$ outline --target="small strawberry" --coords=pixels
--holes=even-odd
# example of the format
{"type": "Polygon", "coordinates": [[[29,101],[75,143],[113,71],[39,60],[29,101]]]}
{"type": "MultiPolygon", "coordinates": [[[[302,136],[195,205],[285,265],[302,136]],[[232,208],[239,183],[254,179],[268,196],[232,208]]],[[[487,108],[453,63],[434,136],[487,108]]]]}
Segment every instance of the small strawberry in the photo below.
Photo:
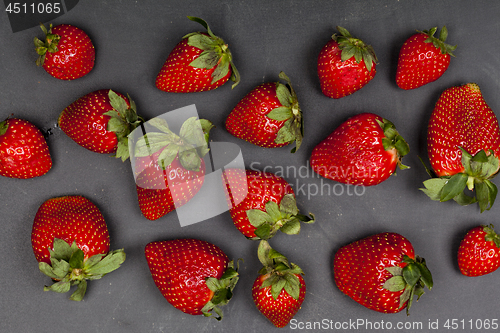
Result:
{"type": "Polygon", "coordinates": [[[379,184],[395,172],[397,166],[404,170],[407,166],[401,164],[401,160],[409,151],[409,146],[396,130],[394,125],[389,121],[371,113],[362,113],[348,119],[313,149],[310,159],[310,164],[313,170],[323,177],[347,184],[370,186],[379,184]]]}
{"type": "Polygon", "coordinates": [[[47,143],[41,131],[34,125],[27,120],[12,118],[8,118],[0,123],[0,175],[11,178],[19,178],[23,179],[32,178],[44,175],[51,169],[52,161],[47,143]]]}
{"type": "Polygon", "coordinates": [[[81,146],[91,151],[104,154],[115,153],[115,156],[123,161],[129,157],[128,140],[128,135],[143,122],[143,119],[137,115],[135,103],[128,97],[110,90],[97,90],[86,95],[78,99],[63,110],[58,119],[58,123],[61,129],[72,139],[81,146]]]}
{"type": "Polygon", "coordinates": [[[454,52],[457,46],[452,46],[445,43],[448,33],[446,27],[443,27],[438,38],[434,37],[438,27],[434,27],[428,31],[419,31],[406,40],[400,50],[396,75],[396,82],[399,87],[406,90],[417,88],[434,81],[441,77],[448,68],[450,61],[450,56],[454,56],[454,52]]]}
{"type": "Polygon", "coordinates": [[[218,307],[227,304],[233,295],[233,291],[239,278],[237,271],[234,267],[234,264],[219,247],[205,241],[194,239],[177,239],[173,240],[151,242],[145,246],[145,255],[150,271],[155,284],[162,294],[171,305],[185,313],[192,315],[199,315],[212,316],[212,309],[216,314],[218,320],[222,319],[222,310],[218,307]]]}
{"type": "Polygon", "coordinates": [[[431,167],[435,175],[428,170],[430,175],[434,177],[424,182],[424,192],[432,199],[438,201],[446,201],[452,199],[462,205],[478,202],[481,212],[490,209],[494,202],[498,190],[491,180],[497,173],[499,169],[500,143],[500,131],[497,117],[485,101],[478,85],[474,83],[469,83],[464,85],[446,89],[439,98],[429,120],[427,138],[427,148],[431,167]],[[466,186],[470,191],[475,190],[472,197],[464,193],[466,186]]]}
{"type": "Polygon", "coordinates": [[[458,250],[458,265],[460,270],[463,275],[474,277],[492,273],[500,267],[500,238],[494,230],[493,225],[487,226],[482,225],[470,229],[462,240],[458,250]]]}
{"type": "Polygon", "coordinates": [[[292,263],[290,264],[285,256],[271,248],[268,242],[264,240],[259,243],[258,254],[259,259],[264,267],[259,271],[259,275],[254,282],[252,289],[252,297],[259,311],[277,327],[280,328],[285,327],[296,314],[300,308],[304,300],[306,292],[306,285],[302,276],[303,272],[301,268],[292,263]]]}
{"type": "Polygon", "coordinates": [[[157,76],[155,84],[158,89],[168,92],[185,93],[206,91],[215,89],[227,82],[230,78],[234,83],[233,88],[240,82],[240,76],[233,63],[232,56],[227,44],[219,37],[214,35],[206,22],[199,18],[188,16],[189,19],[202,25],[207,31],[206,33],[202,32],[196,32],[185,35],[181,41],[172,50],[157,76]]]}
{"type": "Polygon", "coordinates": [[[70,300],[79,301],[83,299],[87,286],[86,280],[100,279],[106,274],[118,268],[125,261],[125,254],[123,249],[109,252],[110,243],[108,230],[104,219],[98,208],[89,200],[80,196],[66,196],[49,199],[41,205],[36,213],[32,229],[31,240],[32,246],[36,259],[39,263],[39,268],[42,272],[56,281],[52,286],[43,288],[46,292],[50,290],[61,293],[68,292],[71,286],[78,285],[77,290],[71,295],[70,300]]]}
{"type": "Polygon", "coordinates": [[[170,130],[166,121],[160,118],[155,118],[144,124],[145,134],[139,138],[133,147],[134,153],[133,162],[139,206],[144,216],[150,220],[155,220],[183,205],[193,198],[203,185],[205,172],[205,163],[203,158],[208,152],[208,133],[213,126],[210,121],[203,119],[199,120],[193,117],[185,121],[181,127],[179,136],[170,130]]]}
{"type": "Polygon", "coordinates": [[[272,148],[285,146],[295,141],[297,146],[291,151],[294,152],[300,147],[303,136],[303,120],[301,110],[299,106],[297,96],[291,85],[290,79],[286,76],[284,72],[280,72],[279,78],[286,81],[286,85],[279,82],[273,83],[265,83],[258,86],[251,91],[236,105],[227,118],[225,124],[228,132],[237,137],[261,147],[272,148]]]}
{"type": "Polygon", "coordinates": [[[406,309],[407,315],[415,295],[419,299],[424,292],[424,287],[432,289],[433,283],[431,274],[426,265],[425,260],[415,255],[413,245],[404,237],[395,233],[380,233],[354,242],[339,249],[334,256],[333,266],[335,283],[342,292],[363,306],[376,311],[386,313],[396,313],[406,309]]]}
{"type": "Polygon", "coordinates": [[[87,34],[82,30],[74,26],[63,24],[53,27],[51,23],[48,31],[42,23],[41,28],[45,35],[46,41],[43,41],[35,37],[34,42],[39,57],[36,62],[37,66],[42,66],[51,76],[63,80],[73,80],[85,76],[93,69],[95,61],[95,50],[91,40],[87,34]]]}
{"type": "Polygon", "coordinates": [[[230,208],[229,212],[236,227],[245,237],[255,240],[272,238],[279,230],[286,234],[298,234],[300,230],[300,222],[309,223],[314,223],[314,215],[307,216],[300,214],[297,207],[293,189],[284,179],[269,172],[262,172],[254,170],[225,169],[222,180],[225,184],[226,197],[230,208]]]}
{"type": "Polygon", "coordinates": [[[365,44],[362,40],[352,37],[350,33],[345,29],[341,27],[337,27],[341,35],[334,34],[331,39],[322,49],[319,54],[317,68],[321,89],[324,95],[331,98],[338,99],[349,95],[357,91],[363,87],[375,77],[377,59],[373,47],[365,44]]]}

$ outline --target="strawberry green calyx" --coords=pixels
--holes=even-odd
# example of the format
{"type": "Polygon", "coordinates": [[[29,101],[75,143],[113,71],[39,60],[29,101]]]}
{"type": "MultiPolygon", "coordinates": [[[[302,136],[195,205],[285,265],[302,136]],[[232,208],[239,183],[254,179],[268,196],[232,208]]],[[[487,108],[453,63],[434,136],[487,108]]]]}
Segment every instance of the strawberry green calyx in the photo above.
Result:
{"type": "Polygon", "coordinates": [[[433,37],[437,30],[437,27],[434,27],[427,31],[428,30],[420,31],[416,31],[425,34],[429,37],[424,41],[427,43],[432,43],[436,48],[440,49],[442,54],[448,54],[451,56],[456,57],[453,53],[457,47],[457,45],[453,46],[449,44],[445,43],[448,36],[448,32],[446,26],[442,26],[444,27],[440,30],[439,38],[433,37]]]}
{"type": "Polygon", "coordinates": [[[59,42],[61,37],[56,34],[52,34],[52,24],[50,24],[48,31],[43,24],[39,24],[45,36],[45,41],[40,40],[36,37],[34,38],[34,42],[36,49],[36,51],[39,56],[36,61],[36,66],[42,66],[44,63],[46,55],[46,52],[56,53],[58,50],[57,46],[59,42]]]}
{"type": "Polygon", "coordinates": [[[278,230],[286,234],[293,235],[299,234],[301,226],[301,222],[310,224],[315,222],[315,218],[313,214],[309,212],[309,216],[299,214],[295,198],[292,194],[286,194],[282,199],[279,205],[272,201],[268,201],[265,206],[265,211],[257,209],[250,209],[246,211],[250,224],[257,228],[254,232],[257,237],[250,238],[254,240],[266,240],[271,238],[276,234],[278,230]]]}
{"type": "MultiPolygon", "coordinates": [[[[213,317],[219,321],[223,318],[223,313],[219,307],[227,304],[233,296],[233,291],[239,279],[238,267],[233,266],[235,262],[231,261],[220,279],[218,279],[211,277],[206,278],[206,284],[209,289],[215,293],[212,298],[201,310],[204,316],[209,317],[213,316],[212,309],[219,317],[213,317]]],[[[237,265],[238,266],[239,261],[238,260],[237,265]]]]}
{"type": "Polygon", "coordinates": [[[338,44],[341,51],[341,60],[345,61],[353,57],[358,64],[363,60],[368,71],[371,71],[373,64],[378,62],[376,55],[372,46],[365,44],[362,40],[355,38],[344,28],[337,26],[337,29],[340,33],[340,35],[334,34],[332,37],[338,44]]]}
{"type": "Polygon", "coordinates": [[[415,296],[417,296],[417,301],[424,293],[424,286],[431,290],[433,286],[432,274],[427,267],[424,259],[418,256],[414,259],[413,259],[404,254],[402,262],[407,264],[402,268],[398,266],[386,267],[385,269],[393,275],[384,283],[383,288],[392,292],[404,291],[403,292],[400,297],[400,309],[406,302],[406,309],[407,315],[409,315],[409,311],[415,296]]]}
{"type": "Polygon", "coordinates": [[[408,144],[402,136],[398,132],[395,127],[393,123],[386,119],[382,119],[382,121],[377,120],[377,122],[381,127],[383,129],[385,138],[381,140],[385,150],[388,151],[396,148],[398,159],[398,165],[400,169],[406,169],[410,167],[401,163],[402,158],[409,153],[410,149],[408,144]]]}
{"type": "Polygon", "coordinates": [[[87,286],[87,280],[94,280],[102,278],[105,275],[117,269],[125,260],[126,255],[123,249],[113,251],[106,254],[98,254],[86,259],[84,257],[84,253],[76,244],[75,240],[71,246],[65,241],[61,239],[54,238],[53,249],[49,249],[50,255],[51,265],[44,262],[39,263],[39,270],[56,281],[53,285],[44,287],[44,291],[54,291],[60,293],[64,293],[70,290],[70,287],[77,285],[76,291],[71,295],[70,300],[81,301],[85,294],[87,286]]]}
{"type": "Polygon", "coordinates": [[[487,226],[485,225],[482,226],[483,230],[486,234],[485,237],[485,241],[490,242],[490,241],[494,243],[497,248],[500,248],[500,236],[494,231],[494,227],[493,224],[491,224],[487,226]]]}
{"type": "Polygon", "coordinates": [[[303,119],[297,96],[291,84],[291,80],[289,78],[284,72],[280,72],[279,78],[287,82],[284,85],[280,82],[276,82],[276,92],[278,99],[282,106],[272,110],[266,115],[267,117],[277,121],[286,121],[283,126],[278,132],[275,141],[276,144],[291,143],[295,141],[296,145],[290,152],[295,153],[300,146],[303,139],[303,119]]]}
{"type": "Polygon", "coordinates": [[[203,51],[197,58],[190,63],[191,66],[196,68],[211,69],[217,67],[212,74],[212,84],[226,76],[231,68],[231,75],[230,79],[235,83],[232,86],[233,89],[240,81],[240,75],[233,62],[232,55],[226,43],[219,37],[214,35],[208,25],[203,19],[191,16],[188,16],[189,19],[202,25],[207,31],[207,33],[196,32],[185,35],[183,38],[188,38],[188,45],[195,47],[203,51]]]}

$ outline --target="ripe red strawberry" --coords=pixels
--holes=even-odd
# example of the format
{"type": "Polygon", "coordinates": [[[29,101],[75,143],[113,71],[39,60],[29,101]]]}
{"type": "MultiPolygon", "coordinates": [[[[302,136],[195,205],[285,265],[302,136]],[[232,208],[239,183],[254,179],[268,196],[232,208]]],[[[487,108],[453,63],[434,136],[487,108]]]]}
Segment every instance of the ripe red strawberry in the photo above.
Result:
{"type": "Polygon", "coordinates": [[[133,162],[139,206],[143,215],[150,220],[155,220],[185,204],[194,197],[204,183],[205,165],[203,158],[208,151],[208,133],[213,126],[210,121],[203,119],[199,120],[193,117],[185,121],[180,130],[179,135],[173,133],[168,127],[166,121],[160,118],[154,118],[145,124],[146,132],[134,145],[134,158],[133,162]]]}
{"type": "Polygon", "coordinates": [[[108,230],[104,219],[98,208],[89,200],[80,196],[65,196],[50,199],[44,202],[39,208],[35,216],[31,236],[32,247],[40,270],[57,282],[50,286],[43,289],[63,293],[69,291],[71,286],[78,285],[77,290],[71,295],[70,299],[80,301],[84,296],[87,286],[86,280],[95,280],[116,269],[125,261],[125,254],[123,249],[109,252],[110,243],[108,230]]]}
{"type": "Polygon", "coordinates": [[[443,201],[453,199],[460,204],[465,205],[478,201],[481,212],[491,209],[498,190],[491,180],[499,170],[500,142],[500,131],[498,121],[494,113],[485,101],[478,85],[474,83],[469,83],[464,85],[446,89],[441,95],[437,102],[429,120],[427,138],[427,148],[431,166],[437,178],[432,178],[424,182],[425,187],[424,191],[432,200],[443,201]],[[472,197],[464,193],[466,186],[470,190],[475,190],[472,197]]]}
{"type": "Polygon", "coordinates": [[[324,95],[336,99],[347,96],[357,91],[363,87],[374,78],[376,71],[376,62],[378,61],[372,46],[365,44],[362,40],[352,37],[350,33],[345,29],[341,27],[337,27],[341,35],[334,34],[331,39],[322,49],[319,54],[317,68],[321,89],[324,95]]]}
{"type": "Polygon", "coordinates": [[[462,240],[458,250],[458,265],[460,270],[463,275],[474,277],[492,273],[500,267],[500,238],[494,230],[493,225],[487,226],[482,225],[470,229],[462,240]]]}
{"type": "Polygon", "coordinates": [[[297,96],[291,85],[290,79],[282,71],[279,75],[279,78],[286,81],[286,85],[279,82],[261,84],[248,93],[235,107],[231,112],[225,122],[226,128],[232,135],[261,147],[272,148],[285,146],[295,141],[297,146],[291,151],[294,152],[300,147],[303,136],[303,120],[301,110],[299,106],[297,96]]]}
{"type": "Polygon", "coordinates": [[[230,79],[235,83],[231,86],[234,88],[240,81],[240,76],[233,63],[232,56],[227,44],[221,38],[214,35],[206,22],[199,18],[188,16],[190,20],[200,23],[207,31],[206,33],[202,32],[196,32],[188,34],[176,45],[167,58],[156,78],[156,87],[163,91],[181,93],[198,92],[212,90],[217,88],[225,83],[230,79]]]}
{"type": "Polygon", "coordinates": [[[51,23],[48,31],[42,23],[41,28],[45,35],[45,42],[35,37],[34,42],[39,57],[36,62],[37,66],[42,66],[49,74],[56,78],[63,80],[73,80],[84,76],[90,72],[94,66],[95,60],[95,50],[91,40],[87,34],[82,30],[74,26],[63,24],[53,27],[51,23]]]}
{"type": "Polygon", "coordinates": [[[222,310],[218,307],[227,304],[233,295],[233,291],[239,278],[237,271],[234,267],[234,264],[219,247],[205,241],[194,239],[175,239],[175,240],[151,242],[145,246],[145,255],[154,283],[169,303],[186,314],[211,316],[213,311],[219,316],[215,319],[222,319],[222,310]]]}
{"type": "Polygon", "coordinates": [[[259,243],[258,256],[264,267],[259,271],[259,275],[254,282],[252,289],[252,297],[259,311],[277,327],[280,328],[285,327],[296,314],[300,308],[304,300],[306,291],[306,285],[302,276],[303,272],[301,268],[292,263],[290,264],[285,256],[271,248],[268,242],[264,240],[259,243]]]}
{"type": "Polygon", "coordinates": [[[445,43],[448,33],[446,27],[443,27],[438,38],[434,37],[438,27],[434,27],[428,31],[424,30],[413,35],[405,41],[400,51],[397,68],[396,77],[396,82],[399,87],[406,90],[417,88],[434,81],[441,77],[448,68],[450,61],[450,56],[454,56],[453,52],[457,46],[452,46],[445,43]]]}
{"type": "Polygon", "coordinates": [[[51,169],[52,161],[47,143],[43,135],[38,128],[27,120],[12,118],[8,118],[0,123],[0,175],[7,177],[27,179],[44,175],[51,169]]]}
{"type": "Polygon", "coordinates": [[[310,159],[310,164],[313,170],[323,177],[347,184],[370,186],[379,184],[395,172],[397,165],[402,169],[408,168],[401,163],[401,159],[410,151],[406,142],[396,130],[393,124],[389,121],[371,113],[361,113],[350,118],[342,124],[324,140],[313,149],[310,159]]]}
{"type": "Polygon", "coordinates": [[[385,313],[393,313],[400,312],[405,308],[408,313],[415,295],[419,299],[424,292],[424,287],[432,289],[433,283],[431,274],[425,264],[425,260],[415,255],[413,245],[404,237],[395,233],[380,233],[354,242],[340,248],[335,254],[333,265],[335,283],[340,290],[358,303],[372,310],[385,313]]]}
{"type": "Polygon", "coordinates": [[[272,238],[280,230],[287,234],[298,234],[300,230],[300,222],[314,223],[314,215],[310,213],[310,217],[300,214],[296,204],[294,192],[290,185],[284,179],[269,172],[264,172],[253,170],[225,169],[223,175],[227,200],[230,207],[229,211],[236,227],[245,237],[255,240],[272,238]]]}
{"type": "Polygon", "coordinates": [[[97,90],[86,95],[78,99],[63,110],[58,119],[58,123],[61,129],[72,139],[78,144],[83,147],[94,152],[105,154],[115,153],[115,157],[125,160],[129,157],[128,140],[127,136],[144,121],[137,115],[135,103],[130,98],[110,90],[97,90]]]}

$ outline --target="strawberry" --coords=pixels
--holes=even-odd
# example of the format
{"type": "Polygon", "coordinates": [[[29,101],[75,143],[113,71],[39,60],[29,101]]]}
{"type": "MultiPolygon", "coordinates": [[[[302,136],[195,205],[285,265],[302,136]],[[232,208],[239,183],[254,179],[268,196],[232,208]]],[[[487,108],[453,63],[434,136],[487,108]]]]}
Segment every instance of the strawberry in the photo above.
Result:
{"type": "Polygon", "coordinates": [[[261,147],[272,148],[285,146],[295,141],[297,146],[291,151],[294,152],[300,147],[303,136],[303,120],[301,110],[299,106],[297,96],[291,85],[290,79],[286,76],[284,72],[280,72],[279,78],[286,81],[286,85],[279,82],[273,83],[265,83],[256,87],[247,94],[235,107],[230,113],[225,122],[226,128],[232,135],[261,147]]]}
{"type": "Polygon", "coordinates": [[[213,126],[210,121],[203,119],[199,120],[193,117],[185,121],[181,127],[179,136],[170,130],[166,121],[160,118],[154,118],[145,124],[145,134],[136,141],[134,147],[134,158],[133,162],[139,206],[143,215],[150,220],[155,220],[183,205],[193,198],[203,185],[205,172],[205,163],[203,158],[208,151],[208,133],[213,126]]]}
{"type": "Polygon", "coordinates": [[[370,186],[379,184],[395,172],[397,166],[404,170],[407,166],[401,164],[401,160],[409,151],[408,144],[396,130],[394,125],[389,121],[377,115],[370,113],[361,113],[350,118],[344,122],[325,139],[314,148],[311,154],[310,163],[313,170],[323,177],[347,184],[370,186]]]}
{"type": "Polygon", "coordinates": [[[462,240],[458,250],[458,265],[460,270],[463,275],[474,277],[492,273],[500,267],[500,238],[494,230],[493,225],[486,226],[482,225],[470,229],[462,240]]]}
{"type": "Polygon", "coordinates": [[[104,154],[115,153],[115,156],[123,161],[129,157],[128,140],[128,135],[143,122],[143,119],[137,115],[135,103],[128,97],[110,90],[97,90],[86,95],[78,99],[63,110],[59,116],[58,123],[61,129],[72,139],[81,146],[91,151],[104,154]]]}
{"type": "Polygon", "coordinates": [[[306,285],[302,276],[303,272],[300,267],[292,263],[290,264],[285,256],[270,247],[268,241],[262,240],[259,245],[258,252],[259,259],[264,267],[259,271],[259,275],[255,280],[252,289],[252,297],[258,310],[278,328],[285,327],[296,314],[300,308],[304,300],[306,292],[306,285]]]}
{"type": "Polygon", "coordinates": [[[317,64],[317,70],[321,89],[324,95],[331,98],[338,99],[349,95],[357,91],[363,87],[375,77],[377,59],[373,47],[365,44],[362,40],[352,37],[350,33],[345,29],[341,27],[337,27],[341,35],[334,34],[329,42],[320,51],[317,64]]]}
{"type": "Polygon", "coordinates": [[[35,37],[34,42],[39,57],[36,62],[37,66],[42,66],[50,75],[58,79],[65,80],[73,80],[85,76],[93,69],[95,61],[95,50],[91,40],[87,34],[82,30],[72,25],[63,24],[53,27],[51,23],[48,31],[42,23],[41,28],[45,36],[45,42],[35,37]]]}
{"type": "Polygon", "coordinates": [[[427,150],[432,170],[435,174],[428,170],[432,178],[424,182],[424,192],[432,199],[438,201],[446,201],[453,199],[461,205],[466,205],[478,202],[481,212],[490,209],[494,202],[498,190],[491,180],[497,173],[499,169],[500,143],[500,131],[498,121],[494,113],[485,101],[478,85],[474,83],[469,83],[463,85],[446,89],[439,98],[429,120],[427,136],[427,150]],[[463,191],[467,188],[474,191],[473,196],[469,196],[463,191]]]}
{"type": "Polygon", "coordinates": [[[415,255],[413,247],[409,240],[399,234],[386,232],[367,237],[342,247],[335,253],[333,265],[335,283],[342,292],[363,306],[376,311],[386,313],[396,313],[406,309],[407,315],[415,295],[419,299],[424,292],[424,287],[431,289],[433,285],[432,276],[426,265],[425,260],[415,255]]]}
{"type": "Polygon", "coordinates": [[[89,200],[81,196],[65,196],[48,199],[39,208],[35,216],[31,236],[32,247],[36,259],[39,263],[39,268],[42,272],[56,281],[52,286],[43,288],[46,292],[50,290],[61,293],[68,292],[71,286],[78,285],[77,290],[71,295],[70,300],[79,301],[83,299],[87,286],[86,280],[100,279],[106,274],[118,268],[125,261],[125,254],[123,249],[109,252],[110,245],[108,229],[104,219],[98,208],[89,200]]]}
{"type": "Polygon", "coordinates": [[[446,27],[443,27],[438,38],[434,37],[438,27],[434,27],[428,31],[419,31],[406,40],[400,50],[397,67],[396,78],[396,82],[399,87],[406,90],[417,88],[434,81],[441,77],[448,68],[450,61],[450,56],[454,56],[453,52],[457,46],[452,46],[445,43],[448,33],[446,27]]]}
{"type": "Polygon", "coordinates": [[[26,120],[14,118],[8,118],[0,123],[0,175],[7,177],[24,179],[36,177],[44,175],[51,169],[52,161],[47,143],[41,131],[33,124],[26,120]]]}
{"type": "Polygon", "coordinates": [[[255,240],[272,238],[279,230],[287,234],[298,234],[300,230],[300,222],[309,223],[314,223],[314,215],[307,216],[300,214],[297,207],[293,189],[284,179],[269,172],[263,172],[255,170],[225,169],[223,174],[226,196],[230,208],[229,212],[236,227],[245,237],[255,240]]]}
{"type": "Polygon", "coordinates": [[[237,271],[234,267],[234,264],[219,247],[208,242],[196,239],[177,239],[173,240],[151,242],[145,246],[145,255],[150,271],[155,284],[162,294],[171,305],[185,313],[192,315],[199,315],[212,316],[212,309],[217,315],[216,319],[221,320],[223,315],[219,307],[227,304],[233,295],[233,291],[239,278],[237,271]]]}
{"type": "Polygon", "coordinates": [[[227,44],[219,37],[214,35],[206,22],[200,18],[188,16],[189,19],[202,25],[207,31],[206,33],[202,32],[196,32],[185,35],[181,41],[176,45],[167,58],[156,78],[155,84],[157,88],[163,91],[181,93],[198,92],[212,90],[217,88],[225,83],[230,79],[234,82],[232,89],[240,82],[240,76],[233,63],[232,56],[227,44]]]}

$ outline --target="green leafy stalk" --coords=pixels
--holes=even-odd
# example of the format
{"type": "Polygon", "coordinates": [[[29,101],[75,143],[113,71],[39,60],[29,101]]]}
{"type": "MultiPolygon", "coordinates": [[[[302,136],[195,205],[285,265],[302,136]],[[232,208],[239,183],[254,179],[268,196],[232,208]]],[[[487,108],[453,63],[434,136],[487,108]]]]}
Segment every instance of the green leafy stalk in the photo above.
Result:
{"type": "Polygon", "coordinates": [[[427,43],[432,43],[436,48],[440,49],[442,54],[448,54],[453,57],[455,56],[453,53],[457,47],[457,45],[453,46],[449,44],[445,43],[448,36],[448,32],[446,26],[443,26],[440,33],[438,38],[434,37],[434,35],[437,31],[437,27],[434,27],[429,30],[417,31],[425,34],[429,37],[424,41],[427,43]]]}
{"type": "Polygon", "coordinates": [[[382,119],[382,121],[377,120],[377,122],[380,126],[384,132],[385,138],[382,139],[382,143],[385,150],[388,151],[396,148],[398,163],[398,167],[402,170],[410,167],[402,164],[402,158],[409,153],[410,149],[408,144],[402,136],[398,132],[395,127],[393,123],[386,119],[382,119]]]}
{"type": "Polygon", "coordinates": [[[57,46],[59,42],[61,37],[56,34],[52,34],[52,24],[50,24],[48,31],[45,26],[41,22],[40,26],[43,32],[45,37],[45,41],[41,40],[36,37],[34,39],[35,50],[39,56],[36,61],[36,66],[43,66],[46,56],[46,52],[54,53],[58,51],[57,46]]]}
{"type": "Polygon", "coordinates": [[[355,38],[343,27],[337,26],[337,29],[340,33],[340,35],[334,34],[331,39],[335,40],[339,44],[339,48],[341,51],[341,60],[345,61],[353,57],[357,63],[364,62],[366,67],[368,71],[371,71],[372,66],[378,62],[376,55],[372,46],[364,43],[361,39],[355,38]]]}

